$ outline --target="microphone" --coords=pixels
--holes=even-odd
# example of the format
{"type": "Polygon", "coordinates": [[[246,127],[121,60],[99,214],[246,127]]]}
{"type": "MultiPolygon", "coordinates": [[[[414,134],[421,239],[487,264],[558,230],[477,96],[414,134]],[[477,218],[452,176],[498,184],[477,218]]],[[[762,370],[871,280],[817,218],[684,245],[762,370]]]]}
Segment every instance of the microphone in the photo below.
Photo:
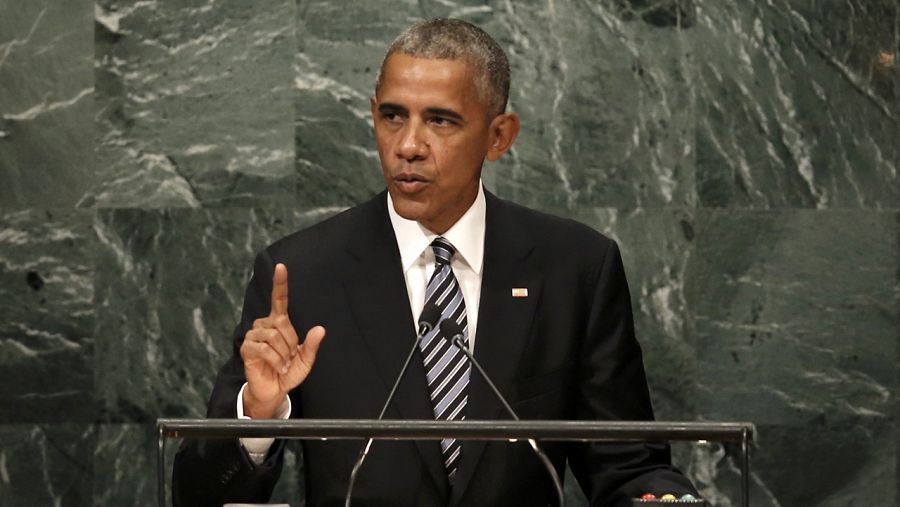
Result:
{"type": "MultiPolygon", "coordinates": [[[[442,336],[462,351],[469,359],[471,363],[475,367],[507,411],[514,420],[518,421],[519,418],[471,352],[469,351],[464,342],[463,330],[456,322],[450,319],[446,319],[440,322],[440,329],[442,336]]],[[[564,507],[564,496],[562,484],[556,471],[548,457],[539,447],[534,439],[529,438],[527,440],[531,447],[550,475],[557,493],[558,501],[560,507],[564,507]]]]}
{"type": "MultiPolygon", "coordinates": [[[[434,329],[436,323],[441,316],[440,311],[436,305],[427,305],[422,311],[419,320],[417,334],[413,344],[386,400],[377,419],[382,420],[391,402],[395,396],[401,380],[407,371],[422,338],[434,329]]],[[[349,480],[347,492],[345,498],[345,507],[350,507],[352,494],[356,478],[361,467],[370,449],[374,439],[369,438],[364,446],[361,450],[357,460],[354,465],[349,480]]]]}

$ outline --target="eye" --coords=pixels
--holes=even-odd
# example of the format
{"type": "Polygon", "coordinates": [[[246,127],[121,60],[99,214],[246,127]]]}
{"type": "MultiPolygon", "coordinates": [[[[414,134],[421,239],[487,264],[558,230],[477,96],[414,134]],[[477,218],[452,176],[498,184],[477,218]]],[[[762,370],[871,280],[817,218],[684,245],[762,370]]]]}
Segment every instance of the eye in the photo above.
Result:
{"type": "Polygon", "coordinates": [[[385,109],[380,111],[378,116],[380,120],[387,123],[398,124],[402,123],[405,119],[405,116],[402,111],[399,111],[391,109],[385,109]]]}
{"type": "Polygon", "coordinates": [[[444,117],[433,117],[430,121],[433,125],[438,126],[448,126],[457,124],[454,121],[444,117]]]}

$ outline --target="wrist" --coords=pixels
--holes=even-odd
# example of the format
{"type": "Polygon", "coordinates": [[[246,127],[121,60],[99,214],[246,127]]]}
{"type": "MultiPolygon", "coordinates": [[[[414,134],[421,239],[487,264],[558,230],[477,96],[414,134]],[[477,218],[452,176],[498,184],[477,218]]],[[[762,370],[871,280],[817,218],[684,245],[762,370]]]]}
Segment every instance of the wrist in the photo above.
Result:
{"type": "Polygon", "coordinates": [[[283,397],[268,402],[259,400],[247,389],[243,394],[243,409],[244,415],[253,419],[272,419],[283,400],[283,397]]]}

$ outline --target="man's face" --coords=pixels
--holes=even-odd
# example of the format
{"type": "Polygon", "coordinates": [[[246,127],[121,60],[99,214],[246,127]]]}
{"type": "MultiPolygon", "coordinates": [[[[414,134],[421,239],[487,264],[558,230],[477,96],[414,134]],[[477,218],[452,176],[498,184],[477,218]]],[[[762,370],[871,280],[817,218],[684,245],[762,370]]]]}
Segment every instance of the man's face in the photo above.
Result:
{"type": "Polygon", "coordinates": [[[378,92],[371,102],[376,138],[385,181],[397,213],[406,219],[415,220],[434,233],[442,234],[462,216],[477,196],[482,164],[492,145],[497,145],[486,107],[477,96],[472,71],[469,65],[459,60],[426,59],[395,52],[385,63],[378,92]]]}

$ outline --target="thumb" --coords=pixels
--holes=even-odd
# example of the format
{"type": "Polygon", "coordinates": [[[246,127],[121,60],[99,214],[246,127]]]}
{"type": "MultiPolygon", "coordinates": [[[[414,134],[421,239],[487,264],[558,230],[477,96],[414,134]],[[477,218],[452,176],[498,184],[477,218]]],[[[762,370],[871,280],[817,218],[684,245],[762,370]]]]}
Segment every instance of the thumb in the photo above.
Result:
{"type": "Polygon", "coordinates": [[[301,384],[307,377],[311,371],[320,345],[325,335],[325,329],[321,326],[315,326],[308,331],[305,339],[302,345],[297,346],[298,353],[291,359],[289,369],[287,373],[281,376],[281,378],[285,385],[285,390],[288,391],[301,384]]]}
{"type": "Polygon", "coordinates": [[[309,358],[309,362],[310,366],[315,359],[320,345],[324,338],[326,333],[325,328],[321,326],[315,326],[308,331],[304,341],[300,348],[303,355],[309,358]]]}
{"type": "Polygon", "coordinates": [[[313,367],[319,347],[325,336],[325,328],[321,326],[315,326],[307,332],[306,337],[302,345],[298,345],[297,349],[298,353],[292,361],[292,368],[290,368],[301,376],[298,383],[303,381],[313,367]],[[296,366],[296,371],[293,367],[296,366]]]}

